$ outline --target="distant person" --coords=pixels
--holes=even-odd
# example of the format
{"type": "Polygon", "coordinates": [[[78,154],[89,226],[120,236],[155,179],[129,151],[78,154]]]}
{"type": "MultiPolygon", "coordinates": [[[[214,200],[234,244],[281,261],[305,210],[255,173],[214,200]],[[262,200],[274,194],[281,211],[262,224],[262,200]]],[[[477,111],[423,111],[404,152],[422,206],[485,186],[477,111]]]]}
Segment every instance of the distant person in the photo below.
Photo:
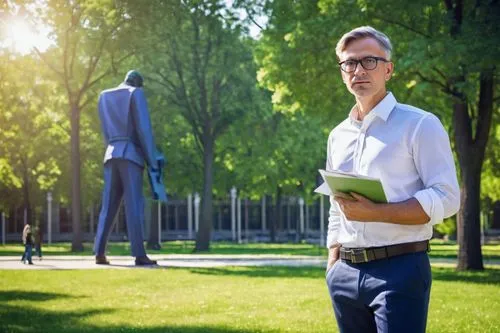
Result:
{"type": "Polygon", "coordinates": [[[352,200],[331,196],[327,243],[329,251],[326,279],[340,332],[380,333],[384,332],[425,333],[431,285],[431,271],[427,252],[434,225],[459,211],[460,194],[453,156],[448,135],[440,121],[435,115],[412,106],[398,103],[394,95],[386,90],[386,82],[391,79],[394,67],[391,58],[392,45],[387,36],[371,27],[363,26],[344,34],[337,44],[336,49],[342,79],[348,90],[355,98],[355,103],[346,119],[332,130],[328,139],[326,168],[380,179],[389,203],[375,203],[354,192],[352,200]]]}
{"type": "Polygon", "coordinates": [[[26,260],[27,261],[29,265],[33,265],[32,258],[32,253],[33,239],[32,230],[30,224],[26,224],[24,227],[22,235],[22,241],[25,247],[24,252],[22,256],[21,262],[26,263],[26,260]]]}
{"type": "Polygon", "coordinates": [[[135,265],[155,265],[156,261],[149,259],[146,254],[143,242],[144,209],[143,184],[143,171],[146,164],[155,169],[159,169],[155,154],[156,152],[146,98],[143,89],[143,78],[139,72],[132,70],[127,73],[124,82],[115,88],[103,91],[99,96],[98,108],[106,150],[104,158],[104,187],[102,199],[102,208],[100,214],[94,249],[96,257],[96,264],[110,264],[105,255],[106,246],[111,228],[121,202],[124,199],[128,237],[130,241],[132,254],[135,258],[135,265]]]}
{"type": "Polygon", "coordinates": [[[42,240],[43,235],[40,227],[39,226],[35,226],[34,231],[34,236],[35,250],[35,254],[37,254],[40,261],[41,260],[42,260],[42,240]]]}

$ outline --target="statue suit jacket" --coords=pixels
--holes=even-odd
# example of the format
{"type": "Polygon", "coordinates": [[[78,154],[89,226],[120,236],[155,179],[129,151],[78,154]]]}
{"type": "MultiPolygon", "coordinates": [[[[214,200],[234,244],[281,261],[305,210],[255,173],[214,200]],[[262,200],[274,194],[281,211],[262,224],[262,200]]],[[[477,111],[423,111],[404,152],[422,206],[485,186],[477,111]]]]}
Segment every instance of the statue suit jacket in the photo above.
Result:
{"type": "Polygon", "coordinates": [[[158,168],[155,156],[156,152],[146,98],[143,89],[130,86],[122,83],[118,87],[101,92],[98,103],[99,115],[101,122],[106,148],[104,159],[104,163],[112,159],[126,159],[144,167],[145,163],[154,168],[158,168]]]}

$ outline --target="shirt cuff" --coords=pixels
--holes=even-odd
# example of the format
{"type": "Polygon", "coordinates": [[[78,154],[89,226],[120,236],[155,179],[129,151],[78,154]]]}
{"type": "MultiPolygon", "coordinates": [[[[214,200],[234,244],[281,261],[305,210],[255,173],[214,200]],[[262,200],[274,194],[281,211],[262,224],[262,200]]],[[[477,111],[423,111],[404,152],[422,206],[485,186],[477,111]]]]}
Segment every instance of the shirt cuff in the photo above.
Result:
{"type": "Polygon", "coordinates": [[[418,191],[414,196],[418,201],[427,215],[429,216],[430,220],[428,223],[431,225],[435,225],[441,223],[444,217],[444,210],[442,202],[440,196],[439,197],[432,188],[429,188],[424,190],[418,191]]]}

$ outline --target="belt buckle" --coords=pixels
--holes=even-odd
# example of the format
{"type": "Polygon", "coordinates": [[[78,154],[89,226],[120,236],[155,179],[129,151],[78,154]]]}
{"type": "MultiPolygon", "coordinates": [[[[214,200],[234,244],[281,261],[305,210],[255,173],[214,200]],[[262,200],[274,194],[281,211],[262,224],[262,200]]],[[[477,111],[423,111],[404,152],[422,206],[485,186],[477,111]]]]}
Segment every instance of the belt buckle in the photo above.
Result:
{"type": "Polygon", "coordinates": [[[369,261],[366,249],[362,248],[358,249],[351,249],[351,262],[354,263],[364,263],[369,261]],[[360,258],[359,260],[357,259],[360,258]]]}

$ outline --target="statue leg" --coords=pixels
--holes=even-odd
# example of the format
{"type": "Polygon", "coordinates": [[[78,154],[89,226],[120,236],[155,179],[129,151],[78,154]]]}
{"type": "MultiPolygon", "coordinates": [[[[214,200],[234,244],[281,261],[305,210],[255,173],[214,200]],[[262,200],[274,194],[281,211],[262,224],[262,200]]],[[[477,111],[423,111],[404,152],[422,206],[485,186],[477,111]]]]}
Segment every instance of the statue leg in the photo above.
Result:
{"type": "Polygon", "coordinates": [[[120,168],[121,175],[123,180],[124,192],[124,200],[128,237],[131,244],[131,254],[135,257],[146,256],[143,240],[144,210],[144,198],[142,189],[143,183],[143,168],[135,163],[127,161],[122,161],[120,168]]]}
{"type": "Polygon", "coordinates": [[[107,242],[112,225],[120,204],[123,194],[123,188],[118,166],[119,166],[120,161],[116,160],[109,160],[104,166],[104,187],[102,199],[102,204],[94,246],[94,251],[96,256],[104,256],[107,242]]]}

